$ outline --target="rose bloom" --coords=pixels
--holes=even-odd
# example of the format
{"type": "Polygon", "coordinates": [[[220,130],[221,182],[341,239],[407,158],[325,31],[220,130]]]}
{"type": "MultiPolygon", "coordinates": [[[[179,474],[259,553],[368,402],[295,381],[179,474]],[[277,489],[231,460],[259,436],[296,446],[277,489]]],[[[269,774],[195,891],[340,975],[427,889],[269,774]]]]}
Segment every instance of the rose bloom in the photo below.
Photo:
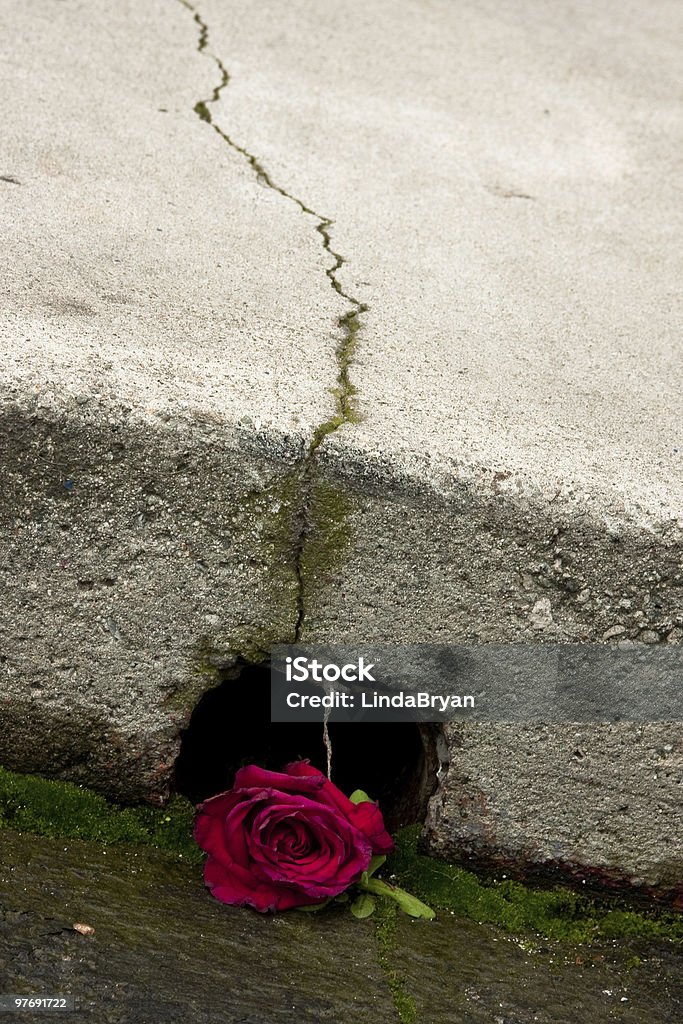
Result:
{"type": "Polygon", "coordinates": [[[204,871],[205,882],[217,899],[230,905],[248,905],[262,913],[318,903],[340,894],[361,877],[374,854],[386,854],[394,848],[378,807],[373,802],[352,803],[326,776],[303,760],[289,765],[280,773],[249,765],[237,771],[233,788],[209,799],[199,806],[194,833],[196,841],[208,855],[204,871]]]}

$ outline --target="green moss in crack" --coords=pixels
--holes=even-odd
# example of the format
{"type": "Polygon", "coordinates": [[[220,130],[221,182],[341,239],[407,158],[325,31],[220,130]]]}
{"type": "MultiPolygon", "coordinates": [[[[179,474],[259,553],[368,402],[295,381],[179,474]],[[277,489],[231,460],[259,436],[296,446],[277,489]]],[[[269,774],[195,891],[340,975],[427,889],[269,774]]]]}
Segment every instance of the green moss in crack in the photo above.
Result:
{"type": "Polygon", "coordinates": [[[350,378],[350,371],[353,361],[357,343],[357,336],[361,328],[360,316],[367,310],[366,306],[344,292],[333,272],[327,273],[336,292],[353,304],[353,308],[340,317],[338,323],[343,333],[341,341],[336,348],[337,376],[336,384],[331,390],[336,402],[337,413],[319,425],[314,432],[309,449],[311,455],[321,445],[326,436],[334,432],[345,423],[358,423],[361,417],[353,401],[358,391],[350,378]]]}
{"type": "Polygon", "coordinates": [[[347,493],[329,483],[318,480],[312,483],[310,492],[308,516],[309,524],[301,557],[301,573],[307,592],[313,591],[339,565],[351,539],[351,516],[354,509],[354,503],[347,493]]]}
{"type": "Polygon", "coordinates": [[[200,119],[204,122],[211,124],[212,120],[207,104],[203,101],[198,101],[194,107],[194,111],[200,119]]]}
{"type": "Polygon", "coordinates": [[[146,806],[124,807],[111,803],[101,796],[76,784],[16,773],[0,767],[0,827],[49,837],[76,838],[106,844],[128,844],[154,847],[176,855],[191,863],[199,863],[202,854],[192,838],[194,807],[185,799],[176,795],[163,810],[146,806]]]}
{"type": "Polygon", "coordinates": [[[275,480],[260,488],[253,488],[243,495],[230,520],[231,530],[240,547],[246,552],[244,558],[253,564],[267,568],[269,581],[274,585],[294,585],[295,579],[294,553],[298,539],[302,500],[305,489],[303,466],[296,466],[275,480]]]}
{"type": "Polygon", "coordinates": [[[360,319],[361,314],[367,311],[367,306],[351,298],[354,308],[341,317],[339,323],[344,333],[344,337],[336,352],[338,367],[338,372],[336,394],[340,411],[345,421],[350,422],[357,422],[358,414],[353,403],[357,390],[350,380],[350,369],[353,362],[357,345],[357,337],[362,325],[360,319]]]}
{"type": "Polygon", "coordinates": [[[338,414],[317,426],[313,434],[310,449],[313,453],[328,435],[336,431],[345,421],[345,416],[338,414]]]}
{"type": "Polygon", "coordinates": [[[388,900],[383,899],[378,901],[375,913],[377,944],[378,942],[378,961],[385,975],[395,1008],[400,1019],[405,1024],[414,1024],[417,1018],[417,1009],[414,1001],[407,991],[405,980],[394,964],[394,957],[396,946],[396,931],[398,910],[395,904],[388,900]]]}
{"type": "Polygon", "coordinates": [[[520,933],[534,931],[552,939],[582,943],[598,940],[630,937],[661,938],[683,943],[683,917],[660,910],[649,912],[636,911],[610,900],[595,900],[567,888],[536,889],[511,880],[485,882],[463,868],[417,853],[420,826],[412,826],[399,832],[396,851],[387,866],[402,886],[436,909],[446,910],[479,922],[493,923],[510,932],[520,933]]]}

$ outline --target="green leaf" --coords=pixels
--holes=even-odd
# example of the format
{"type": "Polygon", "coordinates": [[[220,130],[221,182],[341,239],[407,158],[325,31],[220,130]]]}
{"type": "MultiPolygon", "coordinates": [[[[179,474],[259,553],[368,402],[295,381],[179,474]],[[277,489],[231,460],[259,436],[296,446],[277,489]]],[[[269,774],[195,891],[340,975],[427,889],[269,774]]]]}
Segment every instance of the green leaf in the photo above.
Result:
{"type": "Polygon", "coordinates": [[[434,919],[436,915],[432,909],[415,897],[403,890],[378,879],[372,878],[361,878],[360,887],[371,893],[393,899],[403,911],[412,917],[430,920],[434,919]]]}
{"type": "Polygon", "coordinates": [[[350,898],[348,892],[342,892],[334,898],[334,902],[342,904],[348,903],[350,898]]]}
{"type": "Polygon", "coordinates": [[[295,907],[296,910],[302,912],[314,913],[319,911],[325,908],[331,902],[331,898],[329,898],[318,904],[304,905],[295,907]]]}
{"type": "Polygon", "coordinates": [[[413,917],[431,920],[436,917],[435,911],[411,894],[399,888],[395,888],[393,898],[404,912],[413,917]]]}
{"type": "Polygon", "coordinates": [[[362,790],[358,789],[353,792],[349,798],[352,803],[357,804],[365,802],[373,802],[369,796],[362,790]]]}
{"type": "Polygon", "coordinates": [[[372,857],[368,868],[366,873],[368,877],[370,877],[375,874],[378,869],[386,862],[386,855],[377,855],[372,857]]]}
{"type": "Polygon", "coordinates": [[[356,918],[361,919],[369,917],[374,911],[376,906],[376,902],[373,896],[367,893],[361,893],[354,901],[350,907],[351,912],[356,918]]]}

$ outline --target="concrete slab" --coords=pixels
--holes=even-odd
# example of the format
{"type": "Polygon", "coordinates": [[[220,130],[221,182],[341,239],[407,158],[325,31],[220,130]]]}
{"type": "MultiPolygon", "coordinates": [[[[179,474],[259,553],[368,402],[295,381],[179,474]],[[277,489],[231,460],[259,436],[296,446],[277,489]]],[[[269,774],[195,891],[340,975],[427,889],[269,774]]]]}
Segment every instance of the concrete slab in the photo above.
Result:
{"type": "MultiPolygon", "coordinates": [[[[181,730],[217,664],[266,653],[271,642],[306,639],[678,641],[681,637],[680,316],[680,209],[674,175],[681,148],[679,6],[665,0],[652,4],[516,5],[376,0],[333,8],[305,1],[120,4],[32,1],[5,5],[4,127],[0,193],[4,211],[3,419],[4,679],[0,702],[0,762],[86,781],[115,797],[161,799],[168,790],[181,730]]],[[[635,809],[603,843],[603,809],[578,785],[561,806],[554,785],[538,791],[523,842],[517,825],[518,795],[561,770],[572,732],[557,730],[547,758],[533,761],[526,734],[483,732],[480,742],[452,743],[431,819],[435,848],[491,834],[512,861],[546,862],[548,836],[560,837],[554,855],[629,880],[639,849],[651,883],[666,886],[680,869],[679,827],[662,832],[642,810],[650,802],[678,809],[679,768],[653,773],[635,809]],[[498,766],[517,781],[508,796],[497,789],[498,766]],[[462,798],[471,816],[461,829],[462,798]]],[[[619,795],[650,760],[622,729],[587,731],[582,748],[600,764],[606,793],[619,795]]],[[[679,751],[681,729],[658,726],[652,748],[679,751]]]]}
{"type": "MultiPolygon", "coordinates": [[[[0,976],[4,993],[72,994],[78,1006],[68,1019],[116,1024],[151,1024],[192,1020],[202,1024],[222,1024],[227,1020],[267,1024],[312,1024],[325,1019],[387,1024],[396,1020],[390,992],[378,959],[372,922],[358,923],[347,913],[336,915],[333,927],[299,911],[271,918],[217,903],[203,886],[200,867],[192,869],[149,850],[104,848],[91,844],[3,833],[0,839],[3,867],[0,871],[0,976]],[[95,933],[85,937],[72,929],[75,922],[93,927],[95,933]]],[[[37,1021],[45,1016],[22,1011],[20,1020],[37,1021]]]]}
{"type": "Polygon", "coordinates": [[[3,64],[3,174],[19,182],[0,181],[4,229],[3,384],[27,404],[31,397],[44,416],[50,407],[80,416],[84,404],[101,408],[104,421],[111,402],[118,413],[163,430],[166,416],[192,422],[203,416],[234,425],[243,420],[303,439],[332,410],[327,388],[334,375],[333,324],[344,308],[323,273],[329,262],[312,218],[259,182],[244,157],[222,142],[193,112],[196,101],[215,87],[214,68],[196,52],[196,28],[181,6],[160,0],[144,5],[95,3],[87,17],[77,0],[55,3],[35,1],[4,6],[3,40],[12,42],[3,64]]]}
{"type": "Polygon", "coordinates": [[[496,476],[507,494],[575,505],[610,521],[634,513],[639,523],[680,519],[682,488],[680,430],[681,210],[676,180],[683,134],[679,48],[681,9],[672,2],[621,4],[613,0],[549,6],[538,0],[508,7],[490,2],[355,1],[324,13],[312,2],[254,4],[210,0],[202,6],[216,51],[228,55],[235,76],[217,114],[239,139],[246,139],[279,178],[333,218],[347,288],[369,305],[357,343],[353,376],[363,422],[342,430],[333,441],[341,460],[353,451],[449,489],[471,479],[487,489],[496,476]]]}
{"type": "MultiPolygon", "coordinates": [[[[678,642],[681,633],[681,294],[681,209],[674,182],[681,141],[680,9],[669,3],[552,6],[533,1],[507,9],[490,3],[355,3],[321,14],[318,4],[270,4],[268,18],[248,4],[209,3],[203,7],[216,49],[230,54],[234,85],[222,95],[217,117],[257,150],[273,173],[334,219],[346,291],[365,304],[351,371],[359,422],[343,424],[315,454],[321,472],[347,499],[346,547],[333,570],[302,561],[307,639],[397,640],[678,642]]],[[[433,847],[573,873],[582,869],[665,888],[681,879],[680,724],[652,727],[646,745],[626,727],[581,729],[581,748],[593,769],[574,772],[575,727],[557,727],[539,758],[533,729],[452,730],[442,781],[429,818],[433,847]]]]}
{"type": "Polygon", "coordinates": [[[2,158],[0,189],[3,227],[2,402],[3,683],[0,698],[0,759],[6,763],[76,777],[121,796],[158,798],[167,791],[181,725],[206,681],[212,648],[241,649],[293,634],[299,589],[293,564],[300,512],[297,493],[301,459],[316,427],[334,413],[336,322],[345,309],[325,273],[333,261],[314,217],[258,180],[246,158],[219,138],[193,109],[201,96],[212,96],[216,70],[197,53],[197,26],[179,4],[105,4],[32,2],[3,7],[2,158]]]}
{"type": "Polygon", "coordinates": [[[665,944],[647,951],[636,943],[614,942],[572,949],[560,944],[509,937],[492,928],[453,917],[443,917],[434,928],[419,930],[401,918],[398,923],[395,963],[415,1004],[417,1019],[449,1024],[600,1024],[618,1019],[627,1024],[639,1024],[646,1021],[667,1024],[680,1013],[681,997],[680,955],[676,947],[665,944]]]}

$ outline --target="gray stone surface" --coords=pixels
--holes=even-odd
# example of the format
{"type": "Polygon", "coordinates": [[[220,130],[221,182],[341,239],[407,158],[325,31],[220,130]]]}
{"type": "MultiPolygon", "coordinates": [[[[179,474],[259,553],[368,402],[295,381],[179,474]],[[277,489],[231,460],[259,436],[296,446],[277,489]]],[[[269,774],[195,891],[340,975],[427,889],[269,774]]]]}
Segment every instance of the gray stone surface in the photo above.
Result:
{"type": "MultiPolygon", "coordinates": [[[[680,307],[680,206],[675,173],[681,147],[679,4],[598,4],[388,3],[320,4],[205,0],[199,22],[179,0],[109,4],[31,0],[3,5],[1,200],[3,225],[1,415],[3,621],[0,762],[75,778],[118,797],[161,799],[167,791],[180,732],[214,665],[294,637],[299,622],[306,640],[676,640],[681,638],[680,307]],[[340,363],[349,355],[356,412],[307,457],[316,428],[334,416],[340,363]],[[355,338],[338,320],[366,304],[355,338]],[[213,127],[192,108],[209,100],[213,127]]],[[[680,871],[680,725],[649,730],[646,751],[627,728],[582,730],[586,772],[565,783],[575,730],[556,728],[540,755],[527,730],[483,729],[449,745],[450,766],[429,818],[436,847],[488,845],[515,860],[545,864],[547,856],[664,886],[680,871]]]]}
{"type": "Polygon", "coordinates": [[[526,865],[526,871],[560,871],[585,884],[619,888],[625,881],[644,893],[653,888],[662,894],[681,889],[683,854],[680,787],[682,766],[680,750],[663,742],[667,735],[659,726],[629,724],[619,728],[604,726],[518,726],[506,725],[446,727],[451,764],[430,809],[428,827],[431,849],[447,857],[471,857],[497,867],[526,865]]]}
{"type": "Polygon", "coordinates": [[[347,288],[368,304],[354,366],[363,423],[343,428],[329,446],[342,464],[354,451],[371,467],[376,460],[449,491],[470,480],[486,493],[494,480],[507,498],[530,496],[542,510],[575,509],[601,520],[669,524],[681,518],[680,390],[681,210],[676,184],[683,130],[678,34],[683,26],[680,6],[670,0],[624,6],[616,0],[549,5],[537,0],[502,7],[491,0],[431,3],[354,0],[320,15],[319,4],[273,2],[267,6],[210,0],[202,6],[214,47],[234,70],[234,80],[221,98],[218,115],[286,186],[335,219],[335,242],[348,261],[342,272],[347,288]]]}
{"type": "MultiPolygon", "coordinates": [[[[200,1024],[316,1024],[321,1021],[391,1024],[396,1019],[383,972],[378,962],[372,925],[365,927],[344,913],[323,924],[312,915],[294,912],[274,918],[220,905],[203,888],[200,868],[191,870],[151,851],[104,849],[78,842],[63,842],[4,833],[0,833],[0,987],[4,993],[73,994],[80,1008],[66,1019],[112,1024],[150,1024],[191,1021],[200,1024]],[[84,936],[73,930],[75,922],[95,928],[94,935],[84,936]]],[[[23,1014],[8,1019],[45,1020],[45,1014],[23,1014]]]]}
{"type": "MultiPolygon", "coordinates": [[[[511,10],[490,3],[425,4],[357,3],[333,10],[321,25],[318,8],[306,2],[267,20],[249,4],[208,3],[204,8],[216,49],[231,55],[236,81],[221,97],[220,116],[239,140],[246,139],[278,178],[335,219],[335,239],[349,260],[342,271],[347,289],[367,304],[352,371],[362,422],[344,425],[320,447],[319,462],[352,503],[348,548],[336,574],[309,572],[306,635],[310,639],[421,640],[675,640],[681,635],[680,289],[681,209],[672,192],[683,119],[671,103],[682,87],[675,37],[682,15],[676,5],[548,5],[532,2],[511,10]]],[[[681,725],[650,728],[646,744],[629,727],[583,729],[584,769],[574,769],[575,727],[555,727],[540,752],[532,730],[472,728],[466,744],[450,742],[448,771],[429,815],[434,848],[500,856],[541,867],[579,868],[668,887],[682,879],[681,725]]]]}
{"type": "Polygon", "coordinates": [[[215,681],[211,669],[212,651],[241,648],[256,635],[264,642],[291,629],[296,613],[296,582],[289,559],[283,558],[296,515],[285,495],[295,456],[284,445],[280,462],[210,421],[154,432],[128,419],[75,421],[67,416],[43,417],[14,409],[3,417],[3,467],[6,498],[0,509],[5,550],[2,605],[4,625],[0,703],[0,762],[22,771],[39,771],[84,782],[116,798],[157,800],[166,795],[181,730],[200,694],[215,681]]]}
{"type": "Polygon", "coordinates": [[[211,66],[196,53],[197,29],[181,6],[166,2],[83,5],[33,1],[3,6],[3,116],[2,179],[3,267],[0,461],[2,466],[2,690],[0,694],[0,761],[23,770],[43,770],[81,780],[120,797],[162,796],[167,789],[179,733],[198,694],[212,681],[198,672],[213,647],[226,651],[291,635],[296,617],[297,582],[292,564],[300,507],[291,505],[305,444],[334,407],[327,388],[334,376],[335,319],[344,309],[324,274],[328,261],[310,217],[256,182],[249,164],[203,125],[192,106],[214,86],[211,66]]]}
{"type": "Polygon", "coordinates": [[[443,917],[431,928],[417,930],[409,920],[399,919],[394,965],[403,977],[416,1006],[416,1020],[437,1024],[600,1024],[619,1020],[625,1024],[673,1024],[680,1015],[683,998],[680,949],[665,943],[648,947],[637,942],[616,941],[574,948],[527,937],[509,937],[496,929],[453,917],[443,917]]]}
{"type": "MultiPolygon", "coordinates": [[[[679,547],[674,539],[657,544],[645,528],[616,534],[588,518],[554,513],[543,522],[528,505],[519,509],[502,496],[467,487],[460,496],[426,495],[412,484],[391,482],[387,473],[351,486],[349,542],[340,566],[332,573],[314,573],[306,637],[347,643],[350,636],[367,641],[468,642],[598,642],[618,624],[622,630],[611,642],[634,643],[669,638],[681,625],[679,547]]],[[[435,852],[461,853],[484,861],[491,858],[526,869],[556,869],[571,876],[583,873],[601,880],[651,886],[663,893],[680,886],[683,875],[683,731],[679,721],[640,728],[631,725],[473,726],[448,732],[440,783],[428,816],[430,841],[435,852]]]]}

